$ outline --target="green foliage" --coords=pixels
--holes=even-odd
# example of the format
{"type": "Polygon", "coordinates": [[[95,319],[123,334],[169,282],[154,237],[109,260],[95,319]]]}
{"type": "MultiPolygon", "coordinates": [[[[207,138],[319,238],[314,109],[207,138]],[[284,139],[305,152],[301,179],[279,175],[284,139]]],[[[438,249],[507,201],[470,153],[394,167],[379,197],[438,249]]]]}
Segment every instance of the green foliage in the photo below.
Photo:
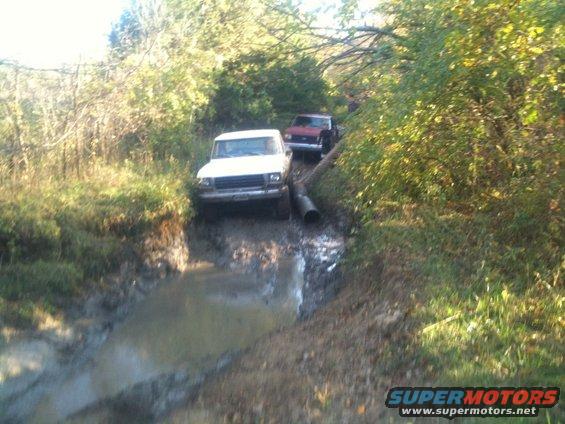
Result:
{"type": "Polygon", "coordinates": [[[468,385],[563,385],[563,237],[561,165],[563,104],[561,100],[563,13],[558,1],[544,1],[390,0],[380,8],[401,38],[385,42],[388,53],[357,77],[366,87],[367,100],[349,121],[345,150],[339,160],[339,171],[355,195],[350,199],[340,199],[341,204],[363,215],[349,259],[352,272],[366,269],[377,256],[385,260],[385,268],[399,272],[401,281],[411,281],[404,294],[408,298],[414,332],[403,343],[391,347],[390,357],[402,364],[417,363],[423,368],[425,383],[468,385]]]}
{"type": "Polygon", "coordinates": [[[189,194],[192,183],[184,167],[168,164],[160,168],[156,166],[147,169],[131,166],[119,168],[101,166],[92,170],[93,174],[89,178],[78,181],[45,181],[39,186],[28,186],[20,183],[13,186],[4,186],[0,192],[0,249],[2,253],[0,265],[0,298],[4,311],[13,317],[28,316],[27,309],[16,306],[24,302],[43,302],[44,306],[57,305],[61,299],[75,295],[88,288],[93,280],[115,270],[124,259],[133,259],[125,256],[125,244],[133,245],[164,220],[188,221],[193,215],[189,194]]]}
{"type": "Polygon", "coordinates": [[[83,277],[81,270],[74,264],[67,262],[37,260],[31,263],[19,263],[3,266],[0,275],[0,296],[4,299],[9,301],[34,300],[40,297],[65,296],[76,294],[78,290],[78,285],[82,281],[83,277]]]}
{"type": "Polygon", "coordinates": [[[393,15],[399,28],[406,33],[406,38],[394,45],[395,56],[381,66],[372,69],[371,77],[376,83],[370,90],[375,93],[352,121],[351,150],[341,161],[347,169],[368,183],[358,192],[359,200],[366,203],[379,196],[406,196],[412,199],[440,202],[465,199],[474,196],[479,207],[494,197],[513,196],[507,189],[511,181],[522,179],[520,186],[529,185],[532,190],[550,190],[554,199],[557,187],[549,183],[557,177],[558,167],[553,158],[557,156],[559,141],[558,133],[559,105],[558,101],[559,41],[562,30],[558,17],[550,13],[555,2],[471,2],[463,0],[457,2],[393,1],[388,3],[384,11],[393,15]],[[377,164],[364,154],[366,149],[379,150],[383,157],[377,164]]]}
{"type": "Polygon", "coordinates": [[[355,207],[351,201],[350,194],[355,186],[342,171],[339,167],[330,167],[324,172],[323,177],[313,182],[308,191],[317,206],[327,214],[335,215],[341,213],[347,214],[350,218],[354,218],[357,211],[353,208],[355,207]]]}
{"type": "Polygon", "coordinates": [[[139,43],[142,37],[142,30],[140,20],[138,15],[136,15],[134,10],[130,9],[123,12],[118,23],[114,24],[111,32],[109,36],[109,41],[112,52],[122,58],[126,57],[130,53],[134,50],[139,43]]]}
{"type": "Polygon", "coordinates": [[[245,128],[278,124],[285,127],[293,115],[300,112],[314,112],[324,110],[328,104],[328,87],[320,73],[316,62],[312,57],[304,56],[295,58],[281,57],[272,52],[254,52],[248,55],[240,57],[226,64],[216,78],[215,83],[217,87],[208,107],[208,120],[223,128],[245,128]]]}
{"type": "MultiPolygon", "coordinates": [[[[562,385],[564,380],[563,369],[564,345],[561,317],[565,298],[560,280],[564,264],[558,262],[553,266],[543,261],[546,254],[538,241],[527,247],[501,242],[491,228],[491,217],[484,213],[471,215],[444,208],[380,200],[373,209],[374,217],[353,229],[353,242],[343,265],[351,281],[367,278],[367,269],[373,269],[375,263],[384,261],[385,273],[383,281],[374,281],[378,295],[381,299],[393,299],[398,308],[409,310],[409,317],[406,323],[408,336],[388,345],[378,364],[382,372],[394,376],[416,366],[424,373],[413,384],[476,385],[562,385]]],[[[339,167],[327,171],[311,190],[319,204],[334,210],[336,206],[355,214],[347,189],[353,184],[339,167]]]]}
{"type": "Polygon", "coordinates": [[[373,94],[351,121],[346,149],[340,160],[341,168],[355,185],[354,207],[372,217],[382,201],[423,203],[475,216],[494,245],[503,247],[517,259],[510,264],[497,263],[500,268],[531,281],[537,273],[554,268],[561,262],[563,221],[560,206],[562,195],[559,158],[563,145],[559,136],[561,107],[558,100],[561,22],[555,2],[471,1],[406,2],[399,0],[386,3],[384,11],[394,16],[398,32],[404,32],[403,39],[394,43],[395,57],[372,69],[364,78],[376,78],[373,94]],[[536,259],[532,264],[524,258],[536,259]]]}
{"type": "Polygon", "coordinates": [[[354,274],[361,264],[373,261],[375,256],[383,258],[387,267],[401,269],[402,277],[411,279],[410,285],[402,290],[403,296],[410,297],[411,317],[416,328],[414,337],[405,344],[392,347],[394,356],[403,357],[405,363],[415,360],[424,367],[426,381],[432,380],[445,384],[468,385],[562,385],[564,375],[559,372],[565,352],[560,317],[565,298],[558,284],[561,264],[538,272],[532,282],[528,277],[527,269],[540,269],[536,249],[531,249],[520,254],[496,243],[480,217],[471,218],[458,213],[422,208],[408,211],[398,206],[389,205],[380,209],[379,220],[369,223],[361,228],[348,263],[354,274]]]}
{"type": "Polygon", "coordinates": [[[7,199],[0,204],[0,238],[0,251],[4,252],[2,260],[9,261],[25,257],[33,260],[39,255],[56,258],[60,247],[61,231],[55,220],[50,218],[46,219],[42,213],[42,206],[26,198],[22,200],[20,204],[13,200],[7,199]]]}
{"type": "Polygon", "coordinates": [[[103,275],[111,270],[115,270],[125,258],[122,252],[123,246],[119,238],[113,235],[98,236],[81,228],[77,228],[75,223],[66,223],[62,222],[61,230],[62,234],[60,239],[61,245],[60,256],[71,262],[81,267],[85,277],[91,278],[103,275]]]}

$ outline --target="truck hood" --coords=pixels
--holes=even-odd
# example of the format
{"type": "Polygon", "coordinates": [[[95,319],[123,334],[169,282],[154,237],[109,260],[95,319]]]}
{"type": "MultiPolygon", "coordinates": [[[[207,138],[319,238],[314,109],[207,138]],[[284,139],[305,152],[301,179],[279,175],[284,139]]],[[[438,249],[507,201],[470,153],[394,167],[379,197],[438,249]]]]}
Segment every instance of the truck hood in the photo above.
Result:
{"type": "Polygon", "coordinates": [[[212,160],[198,171],[197,178],[212,178],[228,176],[246,175],[271,173],[284,171],[284,155],[247,156],[243,157],[215,159],[212,160]]]}
{"type": "Polygon", "coordinates": [[[311,136],[318,137],[320,134],[322,130],[321,128],[313,128],[307,127],[293,126],[295,127],[290,127],[285,130],[286,134],[302,136],[311,136]]]}

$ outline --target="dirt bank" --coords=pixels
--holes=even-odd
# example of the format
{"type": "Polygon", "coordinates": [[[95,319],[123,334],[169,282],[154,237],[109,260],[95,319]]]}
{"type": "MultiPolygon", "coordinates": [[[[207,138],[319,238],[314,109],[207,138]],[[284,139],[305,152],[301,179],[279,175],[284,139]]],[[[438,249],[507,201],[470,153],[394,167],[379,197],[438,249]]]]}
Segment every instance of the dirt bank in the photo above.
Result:
{"type": "Polygon", "coordinates": [[[38,318],[38,326],[31,328],[13,328],[3,325],[0,346],[0,422],[17,422],[25,419],[31,408],[48,390],[67,375],[88,362],[92,355],[104,342],[116,324],[122,321],[133,306],[143,300],[168,275],[185,270],[188,263],[188,243],[183,223],[174,218],[163,222],[151,232],[141,239],[124,245],[123,262],[118,272],[111,274],[94,284],[96,288],[83,297],[67,302],[64,313],[56,315],[45,314],[38,318]]]}

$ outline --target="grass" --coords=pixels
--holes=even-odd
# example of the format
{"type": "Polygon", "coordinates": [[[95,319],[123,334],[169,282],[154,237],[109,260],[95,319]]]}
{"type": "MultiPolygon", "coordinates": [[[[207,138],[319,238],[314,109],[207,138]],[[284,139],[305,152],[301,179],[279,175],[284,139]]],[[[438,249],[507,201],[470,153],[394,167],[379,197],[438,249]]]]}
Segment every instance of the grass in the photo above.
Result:
{"type": "Polygon", "coordinates": [[[133,243],[166,219],[190,220],[192,212],[189,196],[190,183],[188,174],[177,168],[157,169],[141,169],[126,165],[119,168],[103,166],[93,169],[89,177],[73,181],[45,181],[33,184],[4,185],[0,190],[0,317],[12,324],[30,324],[34,307],[55,312],[68,298],[86,291],[97,278],[116,269],[124,258],[124,245],[133,243]]]}
{"type": "MultiPolygon", "coordinates": [[[[565,374],[565,342],[563,338],[565,293],[561,277],[563,269],[561,243],[543,232],[532,238],[522,229],[513,237],[509,236],[513,222],[499,223],[490,212],[469,212],[467,208],[430,206],[380,200],[352,231],[354,241],[346,259],[346,265],[354,280],[363,277],[377,257],[385,261],[385,280],[378,282],[382,296],[404,304],[409,313],[410,325],[405,334],[387,347],[388,352],[380,362],[382,372],[391,375],[402,375],[415,364],[421,371],[421,378],[412,385],[469,386],[563,386],[565,374]],[[394,288],[387,279],[401,281],[394,288]]],[[[361,212],[353,210],[348,181],[337,167],[330,170],[311,191],[319,203],[329,205],[338,205],[359,217],[361,212]]],[[[545,415],[557,417],[560,413],[557,407],[540,415],[545,415]]]]}

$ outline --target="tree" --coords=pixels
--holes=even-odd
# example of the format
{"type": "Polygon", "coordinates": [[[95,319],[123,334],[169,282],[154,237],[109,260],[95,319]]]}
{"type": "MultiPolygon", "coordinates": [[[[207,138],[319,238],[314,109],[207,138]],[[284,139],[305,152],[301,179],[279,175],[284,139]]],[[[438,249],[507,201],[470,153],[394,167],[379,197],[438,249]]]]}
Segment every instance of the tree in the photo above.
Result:
{"type": "Polygon", "coordinates": [[[263,51],[258,51],[237,58],[227,63],[215,78],[216,90],[208,107],[208,121],[225,128],[239,128],[272,125],[273,123],[283,125],[287,124],[291,116],[299,112],[314,112],[322,110],[328,106],[328,86],[321,73],[315,60],[311,56],[285,57],[263,51]]]}

